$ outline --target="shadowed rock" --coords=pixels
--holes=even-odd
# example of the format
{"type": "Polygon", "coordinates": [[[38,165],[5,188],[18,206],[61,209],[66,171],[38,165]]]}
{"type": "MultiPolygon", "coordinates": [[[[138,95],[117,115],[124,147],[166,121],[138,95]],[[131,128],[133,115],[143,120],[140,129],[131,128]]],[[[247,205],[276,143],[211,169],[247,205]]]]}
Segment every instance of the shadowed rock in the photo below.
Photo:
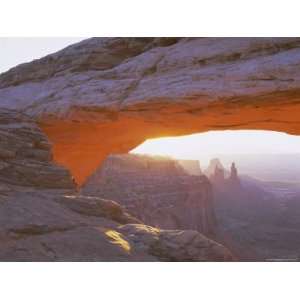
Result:
{"type": "Polygon", "coordinates": [[[133,223],[142,223],[138,219],[133,217],[124,211],[123,207],[114,201],[102,199],[97,197],[90,197],[80,196],[74,195],[76,196],[68,196],[60,197],[57,202],[61,203],[70,209],[81,214],[89,216],[94,216],[105,217],[109,219],[113,220],[122,224],[133,223]]]}
{"type": "Polygon", "coordinates": [[[14,111],[0,109],[0,182],[13,185],[41,188],[52,188],[73,189],[75,184],[71,177],[69,172],[64,168],[52,162],[52,158],[51,145],[39,128],[30,118],[14,111]]]}

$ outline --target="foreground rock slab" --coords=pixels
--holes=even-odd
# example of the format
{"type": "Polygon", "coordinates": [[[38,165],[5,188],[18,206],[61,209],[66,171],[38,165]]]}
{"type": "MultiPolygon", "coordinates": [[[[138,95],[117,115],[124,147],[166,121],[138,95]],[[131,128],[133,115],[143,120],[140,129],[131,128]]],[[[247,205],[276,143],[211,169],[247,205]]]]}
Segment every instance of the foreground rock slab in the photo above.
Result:
{"type": "Polygon", "coordinates": [[[129,224],[119,227],[119,229],[137,248],[146,250],[148,253],[157,257],[162,261],[233,261],[234,258],[230,252],[223,246],[207,238],[199,232],[192,230],[161,230],[157,228],[139,224],[137,225],[133,224],[129,224]]]}
{"type": "Polygon", "coordinates": [[[74,195],[68,196],[62,196],[60,191],[51,190],[33,191],[28,190],[21,192],[11,192],[1,197],[0,208],[0,261],[232,261],[233,257],[227,249],[196,231],[162,230],[142,224],[134,224],[122,225],[136,220],[123,210],[121,206],[111,201],[94,197],[92,203],[89,198],[74,195]],[[95,211],[95,201],[98,205],[95,211]]]}

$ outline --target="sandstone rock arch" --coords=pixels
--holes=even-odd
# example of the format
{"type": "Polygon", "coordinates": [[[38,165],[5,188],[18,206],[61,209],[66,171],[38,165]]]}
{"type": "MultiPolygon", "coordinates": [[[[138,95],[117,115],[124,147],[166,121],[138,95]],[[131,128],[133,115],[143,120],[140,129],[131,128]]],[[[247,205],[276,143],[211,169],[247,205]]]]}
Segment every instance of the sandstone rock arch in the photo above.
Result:
{"type": "Polygon", "coordinates": [[[215,129],[260,129],[281,131],[293,134],[300,134],[300,38],[93,38],[74,45],[38,60],[18,66],[5,73],[0,75],[0,108],[14,109],[27,114],[36,120],[53,144],[54,159],[58,162],[70,169],[77,182],[82,183],[95,169],[104,157],[110,153],[127,152],[148,138],[189,134],[215,129]]]}

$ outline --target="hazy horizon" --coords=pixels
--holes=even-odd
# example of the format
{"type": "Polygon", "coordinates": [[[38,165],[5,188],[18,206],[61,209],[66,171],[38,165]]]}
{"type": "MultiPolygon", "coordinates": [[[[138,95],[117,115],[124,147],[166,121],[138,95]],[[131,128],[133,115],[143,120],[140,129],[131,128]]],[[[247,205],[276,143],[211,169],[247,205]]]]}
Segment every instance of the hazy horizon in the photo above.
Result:
{"type": "Polygon", "coordinates": [[[212,131],[204,133],[180,137],[154,139],[146,141],[130,152],[132,153],[154,155],[165,155],[175,159],[185,159],[198,160],[202,170],[206,169],[211,159],[218,158],[226,169],[230,169],[230,164],[234,161],[236,164],[240,174],[249,175],[258,179],[267,180],[295,181],[300,182],[300,170],[299,166],[300,156],[300,137],[291,135],[285,133],[270,131],[246,130],[227,130],[223,131],[212,131]]]}
{"type": "Polygon", "coordinates": [[[234,154],[279,154],[300,153],[300,137],[280,132],[259,130],[224,130],[222,131],[210,131],[203,133],[189,135],[178,137],[173,137],[153,139],[149,139],[131,151],[134,153],[166,155],[181,159],[196,159],[200,156],[234,154]]]}

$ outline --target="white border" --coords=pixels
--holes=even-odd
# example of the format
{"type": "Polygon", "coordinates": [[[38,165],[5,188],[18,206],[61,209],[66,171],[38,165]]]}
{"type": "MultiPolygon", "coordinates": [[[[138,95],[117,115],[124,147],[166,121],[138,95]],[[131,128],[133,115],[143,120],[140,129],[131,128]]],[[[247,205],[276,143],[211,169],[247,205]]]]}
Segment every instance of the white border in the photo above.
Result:
{"type": "Polygon", "coordinates": [[[35,0],[0,0],[0,36],[114,36],[299,36],[300,32],[299,21],[299,0],[279,0],[206,0],[150,0],[87,0],[83,1],[73,0],[45,0],[41,1],[35,0]]]}
{"type": "MultiPolygon", "coordinates": [[[[1,285],[1,298],[6,300],[13,299],[52,299],[74,300],[79,299],[129,299],[133,300],[188,299],[252,299],[295,299],[299,294],[299,263],[157,263],[1,263],[0,281],[1,285]]],[[[92,1],[32,0],[12,0],[6,1],[0,0],[0,36],[173,36],[300,36],[299,15],[299,1],[227,0],[194,1],[156,0],[149,1],[139,0],[96,0],[92,1]]]]}
{"type": "Polygon", "coordinates": [[[279,300],[286,299],[297,299],[299,295],[299,277],[297,273],[299,269],[296,264],[286,263],[154,263],[19,263],[9,264],[1,263],[1,298],[7,300],[11,299],[50,300],[103,299],[107,300],[126,299],[135,300],[208,299],[237,299],[242,300],[265,299],[279,300]]]}

